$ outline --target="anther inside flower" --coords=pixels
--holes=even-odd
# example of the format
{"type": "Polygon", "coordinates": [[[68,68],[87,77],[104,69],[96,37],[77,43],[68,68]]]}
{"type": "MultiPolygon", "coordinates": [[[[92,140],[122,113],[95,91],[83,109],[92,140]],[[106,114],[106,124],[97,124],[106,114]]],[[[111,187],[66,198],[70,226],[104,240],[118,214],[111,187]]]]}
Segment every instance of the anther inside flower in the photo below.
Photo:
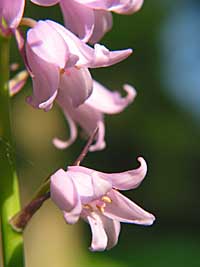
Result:
{"type": "Polygon", "coordinates": [[[147,166],[145,160],[141,157],[137,159],[140,163],[140,167],[136,169],[127,171],[120,173],[111,173],[111,174],[100,172],[80,166],[70,166],[66,172],[61,169],[51,176],[51,198],[59,208],[63,211],[64,217],[67,223],[72,224],[76,223],[80,217],[90,224],[92,235],[92,240],[90,248],[93,251],[99,251],[111,248],[117,244],[118,238],[120,231],[120,222],[131,223],[145,225],[151,225],[156,217],[141,208],[133,202],[121,194],[118,190],[127,190],[136,188],[145,177],[147,170],[147,166]]]}
{"type": "Polygon", "coordinates": [[[93,201],[94,202],[90,202],[90,204],[87,204],[83,205],[83,209],[89,210],[88,209],[92,212],[98,211],[102,213],[106,212],[105,211],[106,204],[111,203],[112,203],[112,199],[106,195],[102,197],[101,198],[101,199],[93,201]]]}

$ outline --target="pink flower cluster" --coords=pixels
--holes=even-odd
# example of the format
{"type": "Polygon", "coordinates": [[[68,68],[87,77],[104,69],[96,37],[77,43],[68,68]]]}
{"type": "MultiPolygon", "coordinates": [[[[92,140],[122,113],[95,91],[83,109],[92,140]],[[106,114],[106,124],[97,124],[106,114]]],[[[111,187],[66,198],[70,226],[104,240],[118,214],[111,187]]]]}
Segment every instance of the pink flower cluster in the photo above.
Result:
{"type": "MultiPolygon", "coordinates": [[[[126,96],[122,97],[117,91],[110,91],[98,82],[94,80],[90,72],[90,68],[108,67],[125,59],[133,53],[131,49],[112,51],[97,42],[112,28],[112,12],[120,14],[131,14],[139,10],[143,4],[143,0],[31,0],[31,2],[43,6],[48,6],[59,4],[64,18],[65,27],[51,20],[35,21],[23,17],[25,0],[0,0],[0,34],[5,35],[14,35],[25,64],[27,71],[18,77],[17,81],[10,82],[10,94],[13,95],[21,89],[25,82],[28,73],[32,79],[33,94],[27,97],[27,101],[32,107],[49,111],[56,102],[63,112],[69,124],[70,130],[70,136],[67,142],[54,137],[53,143],[57,148],[64,149],[71,145],[77,138],[77,125],[81,126],[89,137],[95,128],[99,128],[95,143],[89,147],[90,152],[105,149],[105,135],[104,114],[115,114],[124,110],[134,99],[136,95],[135,89],[130,85],[124,85],[126,96]],[[30,26],[25,39],[22,33],[20,25],[30,26]],[[88,46],[88,42],[94,46],[88,46]]],[[[141,165],[138,169],[119,173],[109,174],[78,166],[70,166],[67,171],[61,169],[51,176],[51,198],[63,212],[66,223],[74,224],[80,217],[90,224],[92,235],[91,250],[102,250],[112,248],[117,242],[120,230],[120,222],[151,225],[155,219],[153,215],[145,211],[121,194],[118,190],[127,190],[136,188],[145,177],[147,170],[146,161],[142,158],[138,158],[141,165]]]]}

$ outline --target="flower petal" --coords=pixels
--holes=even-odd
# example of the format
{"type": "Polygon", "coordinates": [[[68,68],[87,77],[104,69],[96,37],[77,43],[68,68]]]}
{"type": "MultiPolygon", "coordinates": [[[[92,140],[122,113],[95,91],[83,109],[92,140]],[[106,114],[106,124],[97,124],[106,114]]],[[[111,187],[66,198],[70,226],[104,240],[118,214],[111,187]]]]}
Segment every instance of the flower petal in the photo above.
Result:
{"type": "Polygon", "coordinates": [[[65,116],[68,122],[70,131],[70,138],[68,140],[64,141],[58,138],[54,138],[53,140],[53,144],[59,149],[65,149],[71,145],[72,144],[73,144],[77,137],[77,129],[76,125],[70,116],[66,113],[65,112],[65,116]]]}
{"type": "Polygon", "coordinates": [[[72,106],[77,107],[81,104],[91,95],[92,91],[93,83],[92,78],[88,69],[86,68],[82,68],[80,69],[72,67],[74,68],[69,68],[61,75],[60,82],[60,86],[59,86],[61,91],[60,93],[64,99],[66,93],[67,97],[70,97],[72,101],[72,106]]]}
{"type": "Polygon", "coordinates": [[[98,131],[95,141],[95,143],[90,146],[89,151],[92,152],[102,150],[106,147],[106,144],[104,139],[105,135],[105,126],[103,121],[98,121],[97,123],[98,131]]]}
{"type": "MultiPolygon", "coordinates": [[[[95,81],[93,81],[93,91],[89,98],[87,99],[85,103],[81,105],[77,108],[72,107],[70,102],[65,93],[61,91],[57,99],[58,104],[59,104],[65,113],[66,117],[70,117],[84,129],[88,135],[91,135],[95,128],[98,126],[99,130],[96,139],[96,143],[90,146],[90,151],[95,151],[104,149],[106,145],[104,140],[105,132],[105,128],[103,120],[103,112],[113,114],[111,113],[116,113],[122,111],[133,99],[136,94],[133,88],[129,85],[125,85],[125,89],[128,93],[126,97],[122,98],[117,92],[110,92],[104,87],[95,81]]],[[[67,87],[71,86],[64,86],[67,87]]],[[[67,76],[66,79],[67,82],[67,76]]],[[[74,93],[74,91],[71,92],[74,93]]]]}
{"type": "Polygon", "coordinates": [[[27,63],[33,77],[33,90],[34,92],[33,97],[28,97],[28,101],[33,107],[49,110],[52,106],[54,100],[57,95],[60,78],[60,68],[65,68],[67,60],[71,61],[72,59],[67,46],[65,42],[61,36],[47,23],[43,21],[39,21],[36,26],[28,31],[26,49],[27,63]]]}
{"type": "Polygon", "coordinates": [[[115,51],[110,51],[104,46],[99,44],[95,44],[94,46],[94,50],[89,52],[88,55],[89,61],[90,62],[86,63],[89,68],[92,68],[105,67],[113,65],[125,59],[132,54],[132,49],[121,50],[115,51]]]}
{"type": "Polygon", "coordinates": [[[86,220],[89,222],[91,228],[92,236],[92,240],[90,248],[91,251],[102,251],[106,249],[108,240],[106,233],[104,229],[104,226],[100,216],[96,213],[93,213],[92,216],[87,216],[86,220]]]}
{"type": "Polygon", "coordinates": [[[155,218],[154,216],[141,208],[133,202],[115,190],[111,190],[107,195],[112,201],[113,202],[106,204],[104,215],[109,217],[109,218],[117,220],[121,222],[138,224],[145,225],[150,225],[154,222],[155,218]]]}
{"type": "Polygon", "coordinates": [[[27,41],[28,45],[34,54],[36,55],[47,62],[52,63],[60,67],[60,68],[64,68],[66,64],[66,63],[70,57],[70,55],[68,47],[66,43],[60,34],[52,27],[45,21],[38,21],[34,27],[29,30],[28,29],[27,37],[27,41]]]}
{"type": "Polygon", "coordinates": [[[111,190],[112,186],[112,184],[108,181],[106,181],[100,178],[96,175],[96,176],[86,174],[80,171],[81,172],[74,172],[69,169],[67,172],[68,176],[70,176],[76,186],[78,194],[79,194],[81,201],[83,204],[87,204],[92,201],[96,200],[103,196],[109,191],[111,190]]]}
{"type": "Polygon", "coordinates": [[[89,175],[94,174],[92,175],[97,174],[100,178],[111,182],[113,187],[120,190],[127,190],[137,188],[144,178],[146,174],[147,170],[147,165],[145,161],[142,157],[139,157],[138,160],[140,163],[140,167],[136,169],[123,172],[119,173],[106,173],[93,170],[85,167],[79,166],[70,166],[67,168],[74,172],[79,171],[89,175]]]}
{"type": "Polygon", "coordinates": [[[30,76],[33,77],[33,74],[28,63],[27,58],[25,47],[25,42],[23,34],[20,28],[17,28],[17,29],[13,31],[16,41],[19,51],[23,60],[24,64],[26,67],[27,71],[28,71],[30,76]]]}
{"type": "Polygon", "coordinates": [[[68,173],[61,169],[51,176],[50,190],[51,194],[51,198],[60,209],[64,211],[64,216],[68,224],[69,223],[75,223],[78,219],[81,212],[82,208],[79,196],[75,185],[71,177],[68,173]]]}
{"type": "Polygon", "coordinates": [[[106,10],[112,7],[117,5],[118,6],[122,2],[126,1],[126,2],[131,0],[75,0],[75,1],[83,4],[91,8],[96,9],[101,9],[106,10]]]}
{"type": "Polygon", "coordinates": [[[56,4],[61,0],[31,0],[31,2],[33,2],[35,4],[43,6],[51,6],[56,4]]]}
{"type": "Polygon", "coordinates": [[[95,20],[94,15],[94,11],[90,8],[84,5],[80,4],[73,0],[61,0],[60,2],[60,6],[64,17],[65,25],[68,29],[74,33],[79,36],[79,38],[86,42],[89,40],[94,28],[94,22],[95,20]]]}
{"type": "Polygon", "coordinates": [[[26,0],[1,0],[0,3],[0,24],[1,24],[0,28],[4,28],[4,26],[2,24],[2,19],[5,19],[5,21],[7,25],[8,28],[13,29],[17,28],[20,22],[24,11],[25,1],[26,0]]]}
{"type": "Polygon", "coordinates": [[[82,209],[82,205],[79,196],[77,199],[77,202],[74,208],[69,212],[63,211],[64,218],[67,223],[70,224],[75,224],[79,219],[82,209]]]}
{"type": "Polygon", "coordinates": [[[145,161],[142,157],[139,157],[138,160],[140,163],[140,167],[136,169],[123,172],[119,173],[107,174],[104,173],[100,174],[105,179],[109,179],[111,182],[112,180],[113,187],[120,190],[128,190],[132,189],[137,188],[145,177],[147,172],[147,165],[145,161]]]}
{"type": "Polygon", "coordinates": [[[59,24],[49,20],[45,21],[54,28],[63,38],[66,42],[68,46],[71,53],[78,56],[80,58],[79,59],[76,65],[79,67],[87,67],[91,68],[104,67],[112,65],[117,63],[123,60],[129,56],[132,52],[132,49],[128,49],[116,51],[109,51],[105,46],[97,44],[95,44],[94,49],[90,47],[73,34],[65,28],[59,24]]]}
{"type": "Polygon", "coordinates": [[[86,104],[81,104],[78,108],[74,108],[71,103],[71,102],[68,97],[63,98],[59,95],[58,94],[57,101],[57,102],[63,111],[66,117],[70,117],[74,122],[78,124],[83,128],[86,133],[86,134],[90,136],[96,128],[98,126],[99,126],[99,130],[96,139],[96,143],[94,144],[90,147],[90,151],[94,151],[103,149],[105,147],[105,143],[104,138],[105,129],[103,121],[103,115],[102,113],[86,104]]]}
{"type": "Polygon", "coordinates": [[[144,1],[145,0],[75,0],[75,1],[83,4],[91,8],[96,9],[106,10],[111,11],[122,14],[131,14],[139,10],[141,7],[144,1]]]}
{"type": "Polygon", "coordinates": [[[88,175],[81,172],[75,172],[77,173],[71,172],[70,169],[67,173],[73,181],[76,186],[78,194],[80,197],[82,203],[85,204],[97,198],[94,195],[94,191],[93,187],[92,178],[88,175]]]}
{"type": "Polygon", "coordinates": [[[26,50],[28,61],[28,65],[30,66],[32,74],[33,74],[32,81],[33,79],[33,96],[31,96],[27,98],[27,102],[33,106],[33,107],[48,110],[52,107],[54,99],[55,99],[57,95],[60,77],[60,72],[59,67],[51,63],[49,63],[45,61],[41,58],[34,54],[28,44],[26,46],[26,50]]]}
{"type": "Polygon", "coordinates": [[[90,136],[96,128],[98,125],[99,129],[99,130],[96,137],[96,143],[94,144],[90,147],[90,151],[102,150],[105,146],[104,136],[105,132],[105,129],[103,119],[103,115],[102,113],[86,104],[82,104],[82,105],[77,108],[78,109],[71,110],[71,116],[74,120],[77,123],[82,127],[88,136],[90,136]]]}
{"type": "Polygon", "coordinates": [[[110,181],[102,179],[97,172],[95,172],[91,173],[91,175],[92,181],[94,193],[95,198],[98,199],[103,196],[109,191],[112,189],[112,183],[111,185],[110,181]]]}
{"type": "Polygon", "coordinates": [[[68,166],[68,170],[75,172],[80,172],[90,175],[95,172],[97,172],[95,170],[91,169],[81,166],[68,166]]]}
{"type": "Polygon", "coordinates": [[[108,249],[108,250],[112,248],[117,244],[120,231],[120,222],[116,220],[111,219],[105,216],[101,215],[101,219],[103,223],[104,229],[107,235],[108,241],[106,249],[108,249]]]}
{"type": "Polygon", "coordinates": [[[126,1],[126,3],[122,4],[124,5],[114,7],[110,9],[110,10],[120,14],[125,14],[127,15],[132,14],[136,12],[141,9],[141,8],[143,4],[144,0],[131,0],[125,1],[127,0],[121,0],[125,2],[126,1]]]}
{"type": "Polygon", "coordinates": [[[124,85],[124,89],[127,93],[128,94],[124,97],[120,97],[122,96],[116,91],[113,92],[108,90],[108,89],[96,81],[93,80],[93,91],[90,97],[87,99],[86,103],[104,113],[111,114],[119,113],[120,112],[124,110],[134,99],[136,95],[136,91],[135,90],[132,86],[128,85],[124,85]]]}
{"type": "Polygon", "coordinates": [[[112,28],[112,14],[109,12],[102,10],[94,10],[94,18],[95,16],[94,27],[93,32],[89,39],[90,44],[93,44],[98,42],[104,35],[107,32],[112,28]]]}

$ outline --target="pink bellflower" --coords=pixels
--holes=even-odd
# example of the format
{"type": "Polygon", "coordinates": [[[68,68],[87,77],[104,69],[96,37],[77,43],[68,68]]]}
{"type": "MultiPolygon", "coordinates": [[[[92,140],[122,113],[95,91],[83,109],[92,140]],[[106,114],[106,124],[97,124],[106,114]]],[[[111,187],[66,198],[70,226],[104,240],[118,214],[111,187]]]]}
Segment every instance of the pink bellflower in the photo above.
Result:
{"type": "Polygon", "coordinates": [[[95,151],[104,149],[106,144],[104,139],[105,133],[104,114],[116,114],[124,110],[134,99],[136,95],[136,91],[132,86],[128,85],[124,85],[124,89],[127,94],[124,98],[116,91],[112,92],[107,89],[99,83],[93,80],[93,89],[92,93],[88,99],[84,103],[78,107],[73,107],[72,103],[70,99],[65,90],[60,90],[56,100],[58,104],[62,109],[69,124],[70,130],[70,137],[67,141],[63,141],[57,138],[54,139],[53,142],[56,147],[61,149],[65,149],[73,143],[77,137],[77,126],[75,125],[80,125],[84,130],[87,135],[90,136],[97,126],[99,128],[97,135],[95,144],[91,145],[89,151],[95,151]]]}
{"type": "Polygon", "coordinates": [[[99,41],[103,36],[106,32],[110,30],[112,26],[112,16],[111,11],[120,14],[132,14],[139,10],[143,4],[143,0],[47,0],[33,0],[31,1],[39,5],[48,6],[53,5],[59,3],[63,14],[66,27],[79,36],[82,40],[86,42],[95,43],[99,41]]]}
{"type": "Polygon", "coordinates": [[[105,173],[79,166],[70,166],[67,171],[60,169],[54,174],[51,177],[50,192],[51,190],[51,198],[54,202],[63,212],[65,221],[69,224],[74,224],[81,218],[90,224],[92,235],[92,240],[90,248],[93,251],[100,251],[114,247],[117,244],[120,231],[120,222],[137,224],[142,225],[151,225],[155,219],[153,215],[144,210],[126,197],[121,194],[118,190],[125,190],[134,189],[140,185],[146,174],[147,170],[147,166],[145,161],[142,157],[138,157],[141,166],[136,169],[118,173],[105,173]]]}
{"type": "Polygon", "coordinates": [[[54,101],[58,94],[59,89],[65,92],[71,100],[72,106],[77,107],[85,101],[89,97],[92,92],[93,82],[88,68],[106,67],[117,63],[125,59],[132,53],[132,49],[128,49],[116,51],[109,51],[104,45],[97,44],[92,48],[86,44],[68,30],[59,24],[49,20],[37,22],[33,28],[29,29],[27,35],[27,39],[25,47],[26,55],[26,64],[33,81],[33,95],[27,98],[27,100],[33,107],[48,110],[52,107],[54,101]]]}

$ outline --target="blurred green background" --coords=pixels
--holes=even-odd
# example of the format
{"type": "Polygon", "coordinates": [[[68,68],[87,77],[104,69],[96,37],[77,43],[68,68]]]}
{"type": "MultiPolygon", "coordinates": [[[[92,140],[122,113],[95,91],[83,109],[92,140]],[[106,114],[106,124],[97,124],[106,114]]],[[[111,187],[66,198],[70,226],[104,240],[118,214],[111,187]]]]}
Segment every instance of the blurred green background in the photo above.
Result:
{"type": "MultiPolygon", "coordinates": [[[[122,113],[114,116],[107,116],[105,120],[107,128],[106,135],[107,149],[100,152],[90,153],[84,161],[85,166],[107,172],[115,172],[135,168],[137,164],[136,158],[141,155],[148,161],[148,174],[143,183],[137,190],[126,192],[127,196],[146,209],[156,215],[157,220],[152,227],[145,227],[133,225],[123,224],[118,245],[110,251],[99,253],[91,253],[88,249],[91,237],[88,225],[84,221],[72,226],[66,225],[60,212],[51,201],[48,201],[34,217],[25,232],[25,243],[27,267],[105,267],[109,266],[138,267],[167,267],[200,266],[200,232],[199,228],[200,218],[199,210],[200,130],[200,51],[199,47],[200,9],[200,4],[198,0],[176,0],[172,1],[146,0],[141,11],[131,16],[114,15],[114,28],[100,41],[110,49],[134,48],[134,53],[128,59],[112,67],[92,70],[93,77],[108,87],[114,90],[121,90],[123,84],[128,83],[134,85],[138,93],[135,102],[122,113]]],[[[25,97],[31,94],[31,80],[21,93],[13,98],[13,125],[17,150],[17,158],[23,205],[27,202],[44,177],[59,168],[64,168],[72,163],[79,153],[85,141],[80,139],[66,151],[59,151],[54,148],[51,141],[54,136],[66,137],[69,133],[67,124],[61,112],[55,107],[48,113],[33,109],[24,102],[25,97]]],[[[27,3],[26,15],[36,19],[49,18],[62,22],[62,18],[59,7],[43,8],[27,3]]],[[[13,39],[12,50],[12,62],[21,61],[13,39]]]]}

